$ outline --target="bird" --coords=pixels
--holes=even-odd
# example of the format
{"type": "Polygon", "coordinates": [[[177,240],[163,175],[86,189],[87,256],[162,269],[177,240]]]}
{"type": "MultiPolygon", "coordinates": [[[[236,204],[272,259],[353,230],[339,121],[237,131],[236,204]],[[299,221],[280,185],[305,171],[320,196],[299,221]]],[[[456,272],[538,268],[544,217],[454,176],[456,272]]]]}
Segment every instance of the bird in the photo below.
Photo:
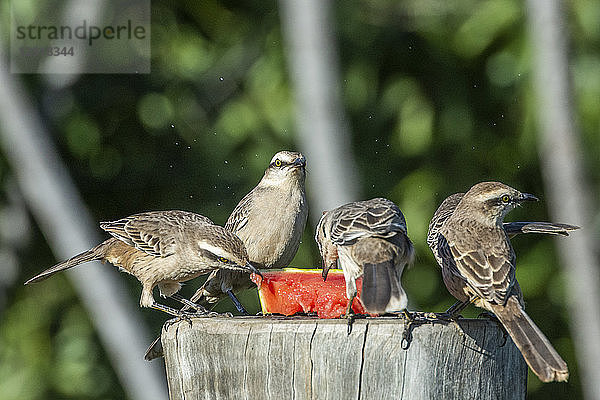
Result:
{"type": "MultiPolygon", "coordinates": [[[[290,151],[280,151],[273,156],[261,180],[248,194],[241,199],[228,218],[225,228],[236,234],[244,243],[251,264],[260,269],[273,269],[288,266],[296,254],[300,244],[308,216],[308,207],[305,194],[306,158],[302,153],[290,151]]],[[[222,270],[215,273],[191,299],[203,305],[213,304],[227,295],[234,301],[239,311],[244,312],[235,298],[234,292],[251,287],[252,283],[247,272],[222,270]]]]}
{"type": "MultiPolygon", "coordinates": [[[[426,241],[432,252],[439,266],[443,264],[437,249],[439,231],[443,224],[454,211],[465,193],[456,193],[447,197],[440,205],[435,212],[429,224],[426,241]]],[[[581,227],[574,225],[561,223],[543,222],[503,222],[503,228],[510,238],[520,234],[530,233],[569,236],[569,232],[579,229],[581,227]]],[[[462,309],[468,306],[469,302],[456,302],[445,314],[450,315],[459,313],[462,309]]]]}
{"type": "MultiPolygon", "coordinates": [[[[307,221],[308,207],[305,193],[306,159],[302,152],[280,151],[273,156],[266,169],[262,178],[256,186],[240,200],[228,218],[225,228],[238,236],[244,244],[251,264],[260,269],[271,269],[282,268],[289,265],[298,250],[307,221]]],[[[191,296],[190,301],[205,307],[209,307],[228,295],[240,313],[246,314],[246,310],[236,297],[235,292],[251,287],[252,283],[249,277],[249,273],[244,271],[218,270],[211,274],[204,284],[191,296]]],[[[163,356],[162,344],[159,336],[151,343],[144,356],[147,361],[163,356]]],[[[184,304],[184,310],[189,307],[184,304]]]]}
{"type": "Polygon", "coordinates": [[[403,214],[396,204],[386,198],[375,198],[369,200],[352,202],[329,211],[324,212],[317,226],[315,236],[323,262],[323,279],[326,279],[329,269],[338,265],[343,269],[346,285],[346,293],[349,301],[346,316],[349,320],[349,333],[351,328],[351,309],[352,303],[357,294],[356,279],[363,276],[362,289],[360,300],[368,313],[377,314],[400,312],[405,311],[408,300],[400,280],[404,267],[411,264],[414,258],[414,247],[407,235],[406,222],[403,214]]]}
{"type": "MultiPolygon", "coordinates": [[[[224,228],[213,223],[209,218],[195,213],[176,210],[138,213],[115,221],[101,223],[100,227],[112,236],[91,249],[77,255],[42,272],[25,282],[26,285],[42,281],[59,272],[93,260],[106,261],[137,278],[142,286],[140,306],[156,309],[178,317],[185,315],[180,311],[156,302],[153,296],[153,288],[158,286],[161,296],[173,298],[191,306],[196,306],[177,294],[183,282],[218,269],[238,270],[259,273],[249,262],[247,253],[243,243],[237,236],[224,228]]],[[[194,307],[198,312],[204,311],[194,307]]]]}
{"type": "MultiPolygon", "coordinates": [[[[569,374],[567,364],[556,351],[542,332],[525,312],[522,293],[515,276],[515,266],[516,256],[510,242],[509,235],[503,221],[508,212],[527,201],[539,201],[534,195],[521,192],[500,182],[481,182],[473,186],[464,194],[456,194],[445,200],[446,205],[439,208],[430,225],[428,241],[441,268],[443,280],[449,292],[463,304],[473,304],[494,314],[511,337],[531,369],[543,382],[558,381],[567,381],[569,374]]],[[[572,229],[567,226],[564,231],[555,227],[546,230],[553,231],[567,232],[572,229]]],[[[512,232],[523,231],[522,226],[512,232]]]]}

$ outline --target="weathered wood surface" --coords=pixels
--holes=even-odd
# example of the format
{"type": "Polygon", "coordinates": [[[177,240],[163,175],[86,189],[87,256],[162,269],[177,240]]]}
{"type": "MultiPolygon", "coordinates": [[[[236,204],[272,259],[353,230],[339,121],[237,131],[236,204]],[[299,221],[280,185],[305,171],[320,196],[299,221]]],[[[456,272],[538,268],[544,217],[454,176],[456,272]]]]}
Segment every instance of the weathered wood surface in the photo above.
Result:
{"type": "Polygon", "coordinates": [[[487,320],[465,320],[448,324],[439,323],[416,326],[412,332],[412,340],[406,351],[401,346],[404,320],[396,318],[375,318],[356,320],[351,335],[346,334],[346,320],[320,320],[309,318],[245,317],[194,318],[192,326],[186,321],[179,321],[162,332],[162,337],[170,396],[172,400],[209,399],[443,399],[525,399],[527,367],[518,350],[509,337],[505,338],[495,322],[487,320]]]}

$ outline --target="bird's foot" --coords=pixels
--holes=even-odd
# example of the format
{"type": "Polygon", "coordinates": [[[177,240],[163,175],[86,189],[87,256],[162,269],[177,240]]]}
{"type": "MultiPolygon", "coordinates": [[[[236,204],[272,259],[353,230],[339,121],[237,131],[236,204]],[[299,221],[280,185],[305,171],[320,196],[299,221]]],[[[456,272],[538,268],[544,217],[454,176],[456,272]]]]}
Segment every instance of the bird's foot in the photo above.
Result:
{"type": "Polygon", "coordinates": [[[435,313],[416,312],[410,312],[407,310],[402,311],[402,316],[406,321],[402,337],[401,343],[401,347],[404,351],[408,349],[413,338],[412,333],[414,328],[421,325],[429,323],[435,320],[435,313]]]}
{"type": "Polygon", "coordinates": [[[401,343],[401,347],[404,351],[408,349],[412,340],[412,331],[414,327],[415,317],[415,313],[411,313],[407,310],[403,310],[402,315],[406,322],[402,336],[401,343]]]}
{"type": "Polygon", "coordinates": [[[348,313],[343,317],[347,319],[347,333],[348,337],[351,333],[352,331],[352,326],[354,318],[354,313],[350,312],[351,313],[348,313]]]}
{"type": "Polygon", "coordinates": [[[217,312],[211,311],[205,310],[207,311],[199,311],[192,313],[188,313],[189,316],[194,317],[202,318],[209,317],[209,318],[216,317],[233,317],[233,314],[230,312],[219,313],[217,312]]]}
{"type": "Polygon", "coordinates": [[[174,318],[168,320],[164,323],[164,327],[165,331],[168,331],[171,326],[181,321],[185,321],[190,325],[188,326],[192,327],[191,313],[184,312],[180,312],[180,314],[174,318]]]}
{"type": "Polygon", "coordinates": [[[347,313],[342,317],[347,319],[347,334],[350,335],[352,331],[352,328],[354,320],[357,319],[365,318],[369,315],[363,314],[356,314],[353,312],[349,312],[351,313],[347,313]]]}

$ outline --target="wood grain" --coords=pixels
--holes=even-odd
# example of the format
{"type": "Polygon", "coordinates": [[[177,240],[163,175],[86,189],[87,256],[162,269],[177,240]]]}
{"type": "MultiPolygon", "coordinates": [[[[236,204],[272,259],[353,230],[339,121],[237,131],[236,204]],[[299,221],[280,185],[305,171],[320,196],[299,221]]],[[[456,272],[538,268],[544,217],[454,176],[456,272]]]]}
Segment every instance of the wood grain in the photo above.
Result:
{"type": "Polygon", "coordinates": [[[176,322],[161,333],[171,399],[367,399],[525,399],[527,368],[518,350],[509,337],[505,338],[495,321],[485,320],[461,320],[457,323],[430,323],[414,327],[410,344],[406,350],[401,347],[404,320],[392,317],[370,318],[355,321],[351,335],[346,334],[346,320],[321,320],[305,317],[287,318],[268,317],[192,318],[192,327],[185,321],[176,322]]]}

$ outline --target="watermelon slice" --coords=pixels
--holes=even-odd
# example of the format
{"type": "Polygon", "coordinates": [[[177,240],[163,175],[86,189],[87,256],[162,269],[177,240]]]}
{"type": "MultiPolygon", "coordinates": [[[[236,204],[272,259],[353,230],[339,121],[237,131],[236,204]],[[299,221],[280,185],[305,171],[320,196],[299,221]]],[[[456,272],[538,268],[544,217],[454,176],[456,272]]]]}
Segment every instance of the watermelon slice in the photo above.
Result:
{"type": "MultiPolygon", "coordinates": [[[[325,282],[321,275],[321,269],[307,269],[286,268],[278,270],[261,270],[263,277],[262,284],[259,276],[252,274],[252,279],[259,288],[259,297],[263,314],[282,314],[288,316],[301,312],[308,313],[316,313],[319,318],[337,318],[345,314],[348,303],[345,280],[341,269],[331,269],[325,282]]],[[[365,314],[364,308],[357,297],[352,304],[353,311],[358,314],[365,314]]],[[[362,278],[357,279],[358,297],[360,297],[362,278]]]]}

